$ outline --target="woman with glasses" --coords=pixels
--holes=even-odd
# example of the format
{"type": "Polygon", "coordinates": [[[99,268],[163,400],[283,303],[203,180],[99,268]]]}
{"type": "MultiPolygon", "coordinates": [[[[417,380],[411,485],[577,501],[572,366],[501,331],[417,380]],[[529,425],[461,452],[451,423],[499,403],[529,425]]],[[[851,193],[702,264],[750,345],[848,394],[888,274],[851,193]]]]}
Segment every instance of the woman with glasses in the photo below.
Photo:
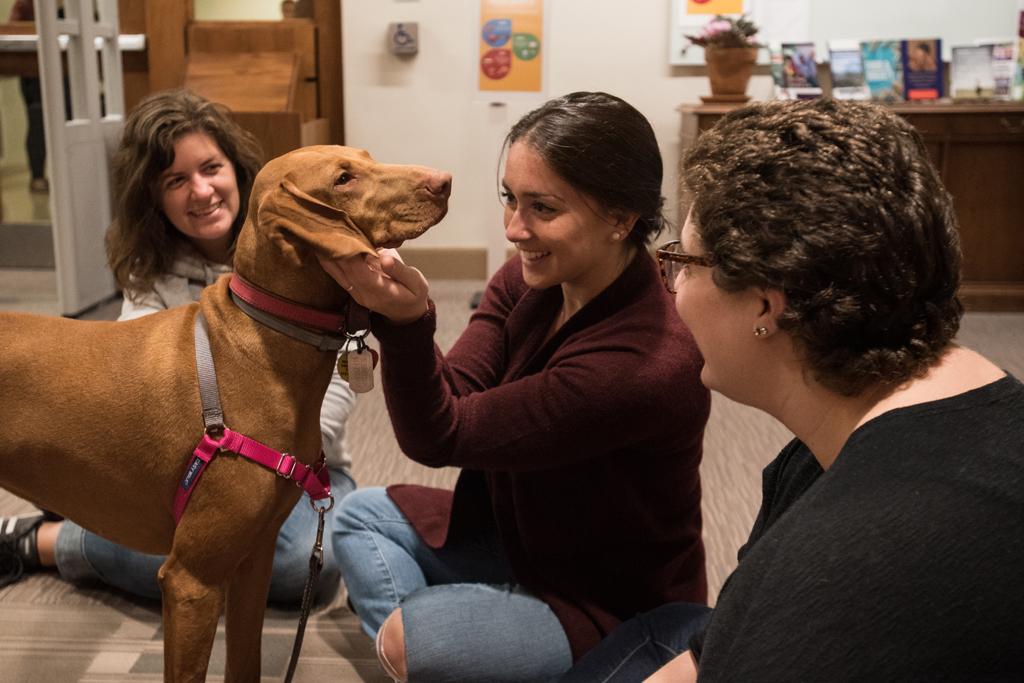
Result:
{"type": "MultiPolygon", "coordinates": [[[[632,662],[631,678],[596,676],[623,662],[620,653],[642,629],[631,621],[594,650],[563,681],[682,680],[718,681],[965,681],[1024,680],[1024,385],[979,355],[954,343],[963,309],[958,298],[961,258],[954,207],[919,135],[902,118],[878,106],[828,100],[758,104],[732,112],[688,149],[683,163],[684,185],[692,204],[680,238],[658,253],[667,283],[705,358],[704,385],[775,416],[797,436],[764,471],[762,507],[748,541],[739,551],[739,565],[723,587],[707,630],[666,643],[686,651],[658,670],[661,661],[632,662]]],[[[666,608],[644,616],[664,626],[666,608]]]]}
{"type": "Polygon", "coordinates": [[[492,279],[467,329],[446,356],[433,343],[435,315],[423,276],[385,249],[377,257],[324,264],[358,302],[373,310],[372,328],[380,343],[384,393],[402,452],[424,465],[463,467],[454,492],[410,486],[358,490],[341,505],[333,538],[353,607],[377,645],[379,659],[391,677],[404,681],[553,681],[621,622],[658,605],[676,601],[692,602],[695,618],[707,613],[698,470],[711,398],[698,379],[702,361],[685,326],[679,320],[646,245],[662,228],[662,163],[653,130],[641,113],[620,99],[603,93],[576,93],[550,101],[521,119],[507,136],[502,190],[506,236],[519,251],[492,279]]]}

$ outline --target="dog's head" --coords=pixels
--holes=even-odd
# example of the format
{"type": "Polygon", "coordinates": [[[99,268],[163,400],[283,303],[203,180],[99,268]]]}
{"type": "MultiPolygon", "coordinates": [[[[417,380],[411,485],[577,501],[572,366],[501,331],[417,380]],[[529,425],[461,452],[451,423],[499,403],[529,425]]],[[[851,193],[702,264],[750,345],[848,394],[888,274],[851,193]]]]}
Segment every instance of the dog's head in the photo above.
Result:
{"type": "Polygon", "coordinates": [[[285,296],[314,270],[323,274],[315,255],[337,258],[372,252],[378,247],[396,247],[406,240],[417,237],[445,217],[451,186],[451,174],[418,166],[381,164],[374,161],[367,152],[340,146],[312,146],[293,151],[267,163],[255,179],[245,224],[239,236],[233,265],[239,274],[266,289],[285,296]],[[304,271],[306,276],[300,278],[295,271],[304,271]]]}

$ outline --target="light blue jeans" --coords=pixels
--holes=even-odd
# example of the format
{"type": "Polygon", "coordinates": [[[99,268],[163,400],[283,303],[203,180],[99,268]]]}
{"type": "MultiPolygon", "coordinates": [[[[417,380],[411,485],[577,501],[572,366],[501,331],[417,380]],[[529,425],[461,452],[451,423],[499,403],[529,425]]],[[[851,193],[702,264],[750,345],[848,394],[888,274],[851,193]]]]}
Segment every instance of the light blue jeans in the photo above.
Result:
{"type": "Polygon", "coordinates": [[[335,519],[333,534],[334,551],[352,604],[366,631],[373,638],[383,622],[395,609],[401,608],[409,679],[412,683],[554,681],[573,664],[569,644],[559,621],[547,604],[516,584],[497,537],[486,537],[436,549],[427,546],[381,487],[357,490],[344,500],[335,519]]]}
{"type": "MultiPolygon", "coordinates": [[[[161,598],[157,575],[167,556],[145,554],[117,545],[83,529],[69,520],[62,523],[55,545],[56,564],[62,578],[72,584],[96,580],[136,595],[154,599],[161,598]]],[[[309,560],[315,540],[319,514],[313,510],[308,493],[304,493],[282,526],[277,540],[268,601],[279,605],[296,606],[300,604],[309,572],[309,560]]],[[[330,533],[340,501],[355,489],[355,483],[348,471],[330,469],[331,492],[335,500],[335,509],[325,515],[324,562],[318,586],[317,601],[328,600],[336,590],[341,575],[331,548],[330,533]]]]}

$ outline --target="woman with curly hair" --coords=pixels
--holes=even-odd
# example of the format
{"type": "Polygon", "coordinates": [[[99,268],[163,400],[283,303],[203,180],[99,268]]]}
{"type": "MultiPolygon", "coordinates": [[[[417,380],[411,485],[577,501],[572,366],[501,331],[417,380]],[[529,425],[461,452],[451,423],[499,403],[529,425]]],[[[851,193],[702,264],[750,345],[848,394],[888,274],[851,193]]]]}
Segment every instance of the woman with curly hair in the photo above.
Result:
{"type": "Polygon", "coordinates": [[[979,355],[954,343],[963,309],[958,298],[961,258],[954,208],[919,135],[903,119],[881,107],[833,100],[763,103],[733,111],[686,151],[682,183],[692,205],[679,239],[658,251],[666,284],[705,358],[702,381],[735,401],[762,409],[781,421],[796,437],[763,472],[763,504],[736,568],[724,586],[708,626],[693,634],[668,606],[629,622],[593,651],[562,681],[690,680],[713,681],[917,681],[1020,680],[1024,675],[1024,459],[1024,385],[979,355]],[[659,646],[642,646],[643,637],[652,637],[659,646]]]}
{"type": "MultiPolygon", "coordinates": [[[[185,89],[158,92],[143,99],[128,115],[112,165],[116,216],[106,235],[108,263],[125,298],[119,320],[128,320],[199,300],[202,290],[230,271],[234,246],[244,221],[253,182],[262,164],[262,151],[256,139],[232,120],[227,109],[185,89]]],[[[144,597],[160,598],[157,572],[165,558],[139,553],[114,544],[68,521],[44,518],[45,512],[0,520],[0,541],[13,548],[24,571],[55,565],[64,579],[76,583],[94,579],[144,597]]],[[[277,544],[270,593],[271,602],[293,604],[301,602],[316,532],[317,517],[305,493],[281,528],[277,544]]],[[[339,499],[355,488],[344,446],[345,427],[354,396],[347,383],[335,373],[321,409],[321,431],[335,499],[339,499]]],[[[321,594],[331,592],[338,584],[340,573],[327,545],[321,594]]]]}

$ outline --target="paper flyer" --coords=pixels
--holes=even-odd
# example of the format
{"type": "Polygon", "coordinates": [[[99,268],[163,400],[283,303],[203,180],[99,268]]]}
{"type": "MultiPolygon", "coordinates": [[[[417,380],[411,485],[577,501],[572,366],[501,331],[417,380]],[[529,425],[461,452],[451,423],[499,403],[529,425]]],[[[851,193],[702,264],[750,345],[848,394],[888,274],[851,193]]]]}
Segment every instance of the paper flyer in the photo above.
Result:
{"type": "Polygon", "coordinates": [[[538,92],[542,91],[543,39],[543,0],[481,0],[480,9],[478,82],[480,91],[499,91],[538,92]]]}

